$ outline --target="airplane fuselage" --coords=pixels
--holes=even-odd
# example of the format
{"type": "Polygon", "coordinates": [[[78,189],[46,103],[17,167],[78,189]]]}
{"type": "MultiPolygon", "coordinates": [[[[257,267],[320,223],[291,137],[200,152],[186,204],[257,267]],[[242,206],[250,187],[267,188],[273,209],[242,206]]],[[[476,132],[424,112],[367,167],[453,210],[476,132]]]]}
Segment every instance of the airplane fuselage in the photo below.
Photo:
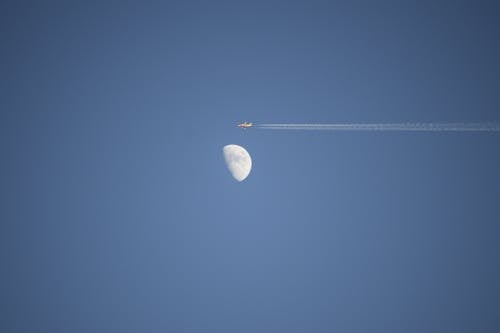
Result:
{"type": "Polygon", "coordinates": [[[240,128],[247,129],[253,126],[253,123],[246,122],[236,125],[240,128]]]}

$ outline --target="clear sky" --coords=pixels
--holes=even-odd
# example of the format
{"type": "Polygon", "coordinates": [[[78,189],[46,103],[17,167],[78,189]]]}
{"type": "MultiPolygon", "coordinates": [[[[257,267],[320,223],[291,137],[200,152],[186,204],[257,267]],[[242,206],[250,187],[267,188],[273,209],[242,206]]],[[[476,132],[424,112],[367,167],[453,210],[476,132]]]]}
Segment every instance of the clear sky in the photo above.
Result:
{"type": "Polygon", "coordinates": [[[235,125],[240,122],[271,123],[394,122],[500,122],[500,6],[492,1],[2,1],[0,8],[0,332],[500,332],[500,133],[404,133],[240,130],[235,125]],[[228,144],[243,145],[253,157],[253,171],[243,183],[234,181],[225,166],[221,148],[228,144]]]}

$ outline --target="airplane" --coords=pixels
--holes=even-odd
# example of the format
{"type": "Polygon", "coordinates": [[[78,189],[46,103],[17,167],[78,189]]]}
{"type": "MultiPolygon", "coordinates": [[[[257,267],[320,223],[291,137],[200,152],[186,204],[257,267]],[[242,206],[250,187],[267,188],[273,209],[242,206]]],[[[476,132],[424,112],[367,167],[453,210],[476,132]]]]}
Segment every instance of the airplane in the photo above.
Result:
{"type": "Polygon", "coordinates": [[[253,123],[251,122],[246,122],[236,125],[240,128],[247,129],[253,126],[253,123]]]}

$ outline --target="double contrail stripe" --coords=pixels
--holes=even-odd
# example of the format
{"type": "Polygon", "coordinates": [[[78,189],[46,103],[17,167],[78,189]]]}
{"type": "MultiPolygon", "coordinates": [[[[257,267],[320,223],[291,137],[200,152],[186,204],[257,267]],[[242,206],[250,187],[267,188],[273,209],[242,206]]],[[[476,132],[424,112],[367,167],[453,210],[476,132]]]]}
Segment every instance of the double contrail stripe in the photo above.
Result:
{"type": "Polygon", "coordinates": [[[337,123],[333,124],[259,124],[254,127],[261,129],[274,130],[319,130],[342,131],[410,131],[433,132],[500,132],[500,123],[337,123]]]}

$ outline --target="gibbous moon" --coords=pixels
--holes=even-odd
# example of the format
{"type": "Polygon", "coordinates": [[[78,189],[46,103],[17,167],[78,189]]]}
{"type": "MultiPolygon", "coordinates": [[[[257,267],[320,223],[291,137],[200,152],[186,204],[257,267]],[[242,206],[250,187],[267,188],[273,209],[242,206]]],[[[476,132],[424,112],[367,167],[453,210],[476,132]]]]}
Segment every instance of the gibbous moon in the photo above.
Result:
{"type": "Polygon", "coordinates": [[[232,144],[224,146],[223,151],[224,158],[227,166],[232,175],[236,180],[240,182],[247,178],[251,170],[252,166],[252,161],[250,156],[248,152],[242,147],[237,145],[232,144]]]}

